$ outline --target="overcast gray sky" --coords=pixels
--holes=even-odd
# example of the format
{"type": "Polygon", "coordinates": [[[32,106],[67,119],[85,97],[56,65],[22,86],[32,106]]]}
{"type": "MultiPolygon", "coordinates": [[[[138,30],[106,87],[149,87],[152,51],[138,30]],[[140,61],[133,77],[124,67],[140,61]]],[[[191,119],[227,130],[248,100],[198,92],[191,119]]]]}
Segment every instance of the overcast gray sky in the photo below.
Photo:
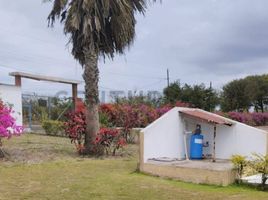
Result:
{"type": "MultiPolygon", "coordinates": [[[[179,80],[183,83],[195,84],[202,83],[208,85],[211,80],[214,86],[219,89],[227,82],[233,79],[255,74],[268,73],[268,0],[163,0],[162,4],[155,4],[149,7],[145,17],[138,16],[136,39],[133,47],[122,56],[117,56],[113,61],[105,60],[100,60],[100,90],[114,89],[129,90],[162,90],[166,85],[166,69],[169,68],[172,81],[179,80]]],[[[48,28],[46,19],[52,5],[48,3],[42,3],[42,0],[0,0],[0,83],[13,83],[13,79],[7,76],[10,71],[21,71],[81,80],[82,70],[78,63],[74,61],[70,53],[70,47],[66,46],[67,38],[63,35],[62,26],[58,24],[54,29],[48,28]]],[[[23,82],[23,90],[29,92],[38,92],[44,94],[52,94],[59,90],[65,89],[69,87],[61,84],[42,83],[27,80],[23,82]]]]}

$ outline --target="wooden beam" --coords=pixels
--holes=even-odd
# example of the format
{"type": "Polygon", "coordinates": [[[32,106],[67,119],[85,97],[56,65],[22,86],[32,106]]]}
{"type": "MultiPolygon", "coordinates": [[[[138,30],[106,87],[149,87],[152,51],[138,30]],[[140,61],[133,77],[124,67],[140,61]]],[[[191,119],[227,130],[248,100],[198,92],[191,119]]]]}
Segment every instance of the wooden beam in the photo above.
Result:
{"type": "Polygon", "coordinates": [[[17,76],[16,74],[15,79],[15,85],[21,87],[21,83],[22,85],[21,80],[21,76],[17,76]]]}
{"type": "Polygon", "coordinates": [[[72,96],[74,108],[75,110],[77,98],[78,92],[78,88],[77,84],[72,84],[72,96]]]}
{"type": "Polygon", "coordinates": [[[11,76],[20,76],[21,78],[34,79],[32,80],[43,81],[54,82],[68,84],[79,84],[82,82],[80,81],[67,79],[56,77],[40,75],[32,74],[21,72],[12,72],[8,74],[11,76]]]}
{"type": "Polygon", "coordinates": [[[211,161],[216,162],[216,123],[214,126],[214,131],[213,144],[213,160],[211,161]]]}

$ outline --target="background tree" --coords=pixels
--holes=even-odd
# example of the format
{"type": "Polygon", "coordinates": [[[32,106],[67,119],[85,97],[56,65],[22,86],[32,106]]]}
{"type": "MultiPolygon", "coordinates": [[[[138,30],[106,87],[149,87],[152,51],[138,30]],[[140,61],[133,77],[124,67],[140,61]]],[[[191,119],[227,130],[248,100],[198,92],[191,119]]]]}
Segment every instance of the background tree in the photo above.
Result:
{"type": "Polygon", "coordinates": [[[168,87],[164,89],[164,99],[166,103],[169,103],[174,104],[178,101],[188,103],[194,107],[204,109],[208,111],[213,111],[218,104],[219,104],[219,100],[217,92],[212,88],[207,88],[204,84],[196,85],[190,86],[192,85],[186,84],[185,83],[182,87],[179,82],[174,82],[168,87]]]}
{"type": "Polygon", "coordinates": [[[218,106],[220,103],[219,93],[216,90],[211,87],[205,89],[205,103],[206,101],[204,108],[205,110],[210,111],[214,111],[217,105],[218,106]]]}
{"type": "Polygon", "coordinates": [[[169,87],[166,87],[163,92],[164,94],[164,101],[165,103],[169,103],[173,104],[177,101],[181,100],[181,87],[179,82],[177,81],[175,82],[170,84],[169,87]]]}
{"type": "Polygon", "coordinates": [[[246,93],[250,94],[250,100],[255,109],[256,112],[260,112],[258,111],[264,112],[265,108],[265,104],[266,106],[268,103],[268,78],[267,80],[268,75],[263,75],[261,76],[249,76],[245,78],[246,84],[246,93]]]}
{"type": "Polygon", "coordinates": [[[268,104],[268,74],[263,75],[249,76],[245,78],[237,80],[232,81],[226,84],[223,88],[221,103],[221,107],[223,111],[234,111],[249,110],[250,107],[254,106],[256,112],[260,111],[264,112],[267,108],[268,104]]]}
{"type": "Polygon", "coordinates": [[[195,107],[203,109],[209,111],[213,111],[218,104],[219,102],[217,91],[212,88],[207,88],[204,84],[194,85],[192,86],[185,84],[183,88],[182,89],[182,100],[183,102],[187,102],[191,104],[195,107]]]}
{"type": "Polygon", "coordinates": [[[147,0],[118,0],[114,1],[108,0],[53,0],[54,4],[51,12],[48,17],[50,26],[51,24],[52,26],[56,18],[61,18],[61,20],[64,24],[64,30],[65,34],[69,35],[72,46],[72,53],[75,59],[83,66],[84,70],[83,77],[85,81],[85,95],[87,111],[86,116],[87,127],[85,139],[85,149],[84,153],[90,153],[91,151],[92,142],[95,138],[99,130],[99,120],[98,107],[99,103],[98,88],[99,75],[98,64],[98,59],[100,56],[113,58],[116,53],[122,54],[133,42],[135,34],[135,27],[136,21],[135,16],[135,12],[144,13],[146,8],[147,0]]]}
{"type": "Polygon", "coordinates": [[[222,99],[221,104],[221,108],[224,112],[233,111],[239,111],[244,110],[248,111],[249,108],[251,104],[250,97],[250,96],[246,91],[246,81],[243,79],[238,79],[240,80],[235,80],[230,82],[223,87],[223,91],[221,97],[222,99]]]}

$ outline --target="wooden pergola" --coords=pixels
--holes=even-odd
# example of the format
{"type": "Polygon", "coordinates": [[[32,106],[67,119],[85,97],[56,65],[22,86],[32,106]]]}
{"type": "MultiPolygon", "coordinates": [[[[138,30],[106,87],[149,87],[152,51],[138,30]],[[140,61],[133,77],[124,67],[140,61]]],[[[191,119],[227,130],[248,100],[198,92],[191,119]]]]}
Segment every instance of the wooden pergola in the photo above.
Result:
{"type": "Polygon", "coordinates": [[[22,85],[22,78],[30,79],[40,81],[45,81],[59,83],[68,84],[72,85],[72,94],[73,104],[76,105],[76,103],[78,92],[78,84],[82,83],[81,82],[81,81],[67,79],[55,77],[41,75],[37,75],[28,73],[20,72],[13,72],[9,73],[10,76],[14,76],[15,78],[15,85],[21,87],[22,85]]]}

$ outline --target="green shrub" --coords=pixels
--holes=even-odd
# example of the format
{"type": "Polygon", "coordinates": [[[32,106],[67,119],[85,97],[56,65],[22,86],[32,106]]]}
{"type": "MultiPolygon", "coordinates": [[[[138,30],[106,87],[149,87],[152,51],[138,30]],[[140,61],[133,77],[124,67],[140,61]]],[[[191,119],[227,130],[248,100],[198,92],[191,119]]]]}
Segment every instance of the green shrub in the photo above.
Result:
{"type": "Polygon", "coordinates": [[[109,120],[109,118],[107,114],[103,112],[100,112],[99,115],[99,119],[101,127],[105,128],[112,127],[113,127],[113,125],[109,120]]]}
{"type": "Polygon", "coordinates": [[[45,131],[47,135],[60,135],[58,134],[63,133],[64,127],[64,126],[63,122],[54,120],[45,120],[42,122],[42,126],[45,131]]]}

